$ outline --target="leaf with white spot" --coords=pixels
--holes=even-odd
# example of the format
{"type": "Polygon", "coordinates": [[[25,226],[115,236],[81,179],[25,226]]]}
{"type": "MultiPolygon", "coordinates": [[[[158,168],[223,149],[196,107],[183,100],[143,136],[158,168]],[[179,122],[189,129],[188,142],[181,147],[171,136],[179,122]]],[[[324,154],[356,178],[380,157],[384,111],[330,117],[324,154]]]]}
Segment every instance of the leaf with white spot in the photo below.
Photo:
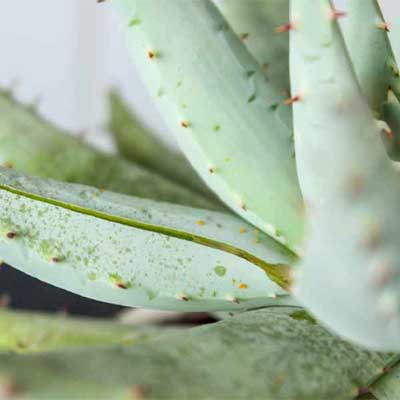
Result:
{"type": "Polygon", "coordinates": [[[283,246],[238,218],[227,214],[131,197],[83,186],[42,180],[7,169],[0,169],[0,258],[9,264],[33,276],[52,284],[90,298],[123,305],[165,309],[196,310],[237,310],[268,305],[285,292],[280,286],[287,288],[290,280],[289,265],[294,262],[295,256],[283,246]]]}

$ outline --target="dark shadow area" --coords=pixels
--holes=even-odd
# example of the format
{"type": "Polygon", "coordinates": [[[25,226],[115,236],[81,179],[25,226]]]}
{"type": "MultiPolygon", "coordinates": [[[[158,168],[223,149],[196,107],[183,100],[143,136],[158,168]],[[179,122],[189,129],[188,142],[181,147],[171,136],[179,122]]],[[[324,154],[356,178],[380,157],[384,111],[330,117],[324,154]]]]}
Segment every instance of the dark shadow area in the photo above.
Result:
{"type": "Polygon", "coordinates": [[[4,306],[8,305],[10,308],[48,312],[66,312],[73,315],[83,315],[97,317],[110,317],[114,315],[124,307],[96,301],[85,298],[42,282],[4,264],[0,268],[0,290],[1,302],[4,306]]]}

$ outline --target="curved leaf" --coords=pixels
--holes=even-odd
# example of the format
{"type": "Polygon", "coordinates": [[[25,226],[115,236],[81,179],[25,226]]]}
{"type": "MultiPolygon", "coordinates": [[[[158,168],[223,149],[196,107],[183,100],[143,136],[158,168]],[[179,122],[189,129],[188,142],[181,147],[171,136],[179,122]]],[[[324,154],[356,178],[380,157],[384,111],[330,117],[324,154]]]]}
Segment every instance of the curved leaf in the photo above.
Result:
{"type": "Polygon", "coordinates": [[[290,92],[289,73],[289,39],[287,34],[278,34],[277,28],[287,23],[289,18],[289,0],[250,0],[246,1],[230,0],[224,0],[215,3],[220,5],[220,9],[234,30],[239,36],[262,67],[269,82],[278,92],[283,93],[289,96],[290,92]]]}
{"type": "Polygon", "coordinates": [[[370,392],[375,395],[377,400],[391,400],[396,399],[400,397],[400,368],[399,361],[390,368],[386,368],[386,373],[369,388],[370,392]]]}
{"type": "Polygon", "coordinates": [[[151,132],[140,122],[138,117],[130,110],[121,97],[116,91],[112,91],[109,97],[111,116],[110,114],[109,128],[113,135],[120,154],[133,162],[139,163],[144,166],[166,177],[192,189],[204,195],[213,196],[212,194],[193,169],[188,161],[179,153],[172,150],[165,145],[151,132]]]}
{"type": "Polygon", "coordinates": [[[363,387],[382,374],[382,370],[391,360],[390,356],[363,351],[336,338],[310,320],[302,318],[303,310],[289,308],[273,308],[242,314],[217,323],[185,331],[137,346],[118,346],[66,351],[56,351],[41,355],[0,355],[0,376],[17,394],[32,399],[108,399],[142,398],[151,399],[224,399],[307,400],[314,399],[351,400],[357,395],[359,387],[363,387]]]}
{"type": "Polygon", "coordinates": [[[303,93],[303,98],[294,106],[294,121],[296,132],[296,153],[300,176],[306,198],[310,204],[309,211],[311,223],[310,238],[304,259],[296,276],[297,285],[295,291],[299,299],[327,326],[347,338],[374,349],[400,351],[399,272],[399,248],[400,226],[395,215],[400,202],[400,186],[398,175],[392,168],[381,143],[380,134],[369,108],[361,93],[344,45],[343,39],[330,2],[326,0],[321,0],[311,9],[307,0],[295,0],[291,6],[292,20],[297,22],[291,37],[292,80],[296,93],[303,93]]]}
{"type": "Polygon", "coordinates": [[[61,315],[47,315],[43,314],[0,310],[0,352],[36,353],[45,351],[62,350],[74,347],[88,347],[98,345],[122,344],[129,345],[143,342],[153,338],[159,337],[161,333],[173,332],[167,328],[162,331],[146,327],[146,329],[135,326],[130,326],[110,321],[95,319],[72,318],[61,315]]]}
{"type": "MultiPolygon", "coordinates": [[[[382,105],[386,100],[388,90],[398,78],[398,69],[388,35],[389,25],[386,23],[377,0],[348,0],[347,5],[348,16],[346,19],[345,37],[351,59],[357,75],[358,80],[371,108],[379,115],[382,105]]],[[[400,83],[396,83],[393,88],[400,89],[400,83]]],[[[396,91],[397,95],[400,93],[397,89],[396,91]]]]}
{"type": "Polygon", "coordinates": [[[388,99],[382,106],[382,116],[389,126],[390,127],[382,130],[382,136],[388,153],[392,160],[400,161],[400,104],[398,100],[390,93],[388,99]]]}
{"type": "Polygon", "coordinates": [[[282,119],[286,105],[282,103],[284,98],[267,82],[261,68],[230,28],[217,9],[209,0],[201,1],[171,0],[162,2],[142,0],[118,0],[113,2],[119,7],[126,23],[130,48],[138,68],[161,108],[163,115],[176,134],[179,144],[199,174],[222,200],[240,215],[262,230],[293,249],[299,242],[302,236],[302,200],[298,185],[293,154],[293,146],[289,121],[282,119]],[[179,34],[171,36],[171,27],[179,27],[179,34]]]}
{"type": "Polygon", "coordinates": [[[86,187],[29,177],[12,170],[1,169],[0,177],[0,257],[7,263],[42,280],[82,295],[111,303],[162,309],[207,310],[245,309],[270,304],[277,295],[285,293],[273,280],[285,288],[289,283],[288,264],[294,262],[294,256],[281,245],[237,218],[226,214],[130,197],[86,187]]]}
{"type": "MultiPolygon", "coordinates": [[[[352,66],[347,54],[342,35],[334,15],[334,10],[329,0],[319,0],[309,14],[306,10],[307,6],[304,0],[291,3],[291,18],[294,28],[291,32],[291,67],[292,93],[300,99],[293,105],[297,167],[302,191],[307,203],[311,208],[315,208],[327,201],[336,189],[342,176],[347,177],[353,168],[359,167],[362,152],[369,145],[373,154],[381,155],[380,133],[375,124],[371,113],[362,95],[352,66]],[[360,149],[351,147],[351,141],[360,141],[360,149]],[[354,117],[358,112],[359,118],[354,117]]],[[[365,169],[369,168],[367,159],[365,169]]]]}
{"type": "Polygon", "coordinates": [[[137,165],[130,163],[115,156],[104,154],[84,144],[79,140],[58,129],[38,115],[31,108],[24,106],[13,99],[11,93],[0,89],[0,164],[42,177],[55,179],[69,182],[86,184],[136,196],[204,208],[220,208],[215,203],[202,197],[175,183],[165,179],[137,165]]]}

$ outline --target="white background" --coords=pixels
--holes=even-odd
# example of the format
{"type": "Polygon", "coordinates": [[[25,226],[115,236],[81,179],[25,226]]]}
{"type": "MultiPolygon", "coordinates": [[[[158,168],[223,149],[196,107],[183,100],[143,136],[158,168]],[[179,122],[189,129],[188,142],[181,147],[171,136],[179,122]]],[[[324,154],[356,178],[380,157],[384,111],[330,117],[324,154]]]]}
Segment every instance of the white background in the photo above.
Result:
{"type": "MultiPolygon", "coordinates": [[[[147,123],[153,126],[160,132],[167,132],[158,114],[140,81],[125,46],[118,19],[109,3],[96,4],[96,0],[0,0],[1,9],[0,18],[0,85],[14,86],[18,97],[26,101],[37,101],[41,112],[59,125],[75,132],[86,132],[90,141],[101,147],[110,149],[110,142],[103,128],[107,112],[105,97],[106,90],[111,87],[120,88],[147,123]]],[[[394,45],[400,53],[400,22],[400,0],[381,0],[387,22],[392,23],[393,35],[399,39],[394,45]]],[[[338,8],[345,8],[345,0],[336,1],[338,8]]],[[[166,140],[171,140],[169,135],[166,140]]]]}

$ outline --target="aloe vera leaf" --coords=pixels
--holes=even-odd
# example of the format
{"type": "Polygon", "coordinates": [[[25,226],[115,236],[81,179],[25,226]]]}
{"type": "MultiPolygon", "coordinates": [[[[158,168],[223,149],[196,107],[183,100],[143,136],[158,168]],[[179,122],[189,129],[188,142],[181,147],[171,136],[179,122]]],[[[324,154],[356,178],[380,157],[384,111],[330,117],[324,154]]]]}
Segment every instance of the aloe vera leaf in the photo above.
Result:
{"type": "Polygon", "coordinates": [[[339,400],[354,399],[360,389],[381,375],[383,368],[393,359],[389,355],[367,352],[340,340],[309,319],[302,318],[302,309],[279,307],[245,313],[217,323],[187,330],[173,336],[164,336],[156,340],[134,346],[101,346],[97,348],[50,352],[39,355],[24,355],[6,354],[0,355],[0,373],[4,382],[29,399],[68,399],[77,397],[81,399],[141,399],[213,399],[226,398],[239,399],[292,400],[328,399],[339,400]]]}
{"type": "Polygon", "coordinates": [[[298,185],[293,152],[291,121],[281,117],[291,115],[280,110],[287,110],[282,94],[276,92],[266,80],[261,68],[229,26],[216,7],[209,1],[196,1],[174,0],[163,2],[136,0],[118,0],[113,3],[120,10],[127,28],[128,44],[138,69],[152,94],[156,98],[163,116],[175,134],[182,149],[199,174],[212,190],[233,210],[259,228],[293,249],[301,242],[303,227],[302,199],[298,185]],[[170,26],[179,26],[180,34],[171,37],[170,26]],[[198,28],[193,29],[194,20],[198,28]]]}
{"type": "Polygon", "coordinates": [[[131,195],[203,208],[222,208],[219,204],[195,193],[140,166],[121,159],[113,155],[105,154],[83,143],[78,139],[57,128],[39,115],[30,107],[25,106],[14,99],[11,93],[0,89],[0,164],[45,178],[51,178],[64,181],[84,184],[131,195]]]}
{"type": "Polygon", "coordinates": [[[172,329],[159,330],[146,327],[128,326],[114,321],[89,318],[73,318],[62,315],[50,315],[18,311],[0,310],[0,352],[37,353],[46,351],[61,350],[76,347],[83,347],[87,348],[91,346],[118,344],[130,345],[143,342],[160,336],[160,334],[173,332],[172,329]]]}
{"type": "Polygon", "coordinates": [[[359,86],[346,49],[340,28],[337,21],[338,16],[330,1],[320,0],[311,9],[307,0],[297,0],[291,3],[291,20],[295,27],[291,33],[291,68],[294,93],[303,93],[294,108],[296,151],[299,174],[308,206],[309,222],[309,238],[303,260],[298,269],[294,291],[302,303],[323,323],[335,332],[350,340],[369,348],[384,351],[396,351],[400,349],[400,322],[398,290],[399,224],[393,216],[400,202],[400,186],[398,177],[382,146],[379,129],[359,86]]]}
{"type": "Polygon", "coordinates": [[[116,304],[153,308],[201,311],[246,309],[273,303],[276,296],[285,295],[285,289],[290,285],[290,270],[288,266],[294,262],[296,256],[283,246],[238,218],[227,214],[131,197],[87,187],[30,177],[13,170],[2,169],[0,173],[0,227],[3,232],[0,236],[0,256],[6,263],[42,280],[84,296],[116,304]]]}
{"type": "Polygon", "coordinates": [[[117,91],[111,91],[109,96],[110,110],[110,114],[109,129],[113,135],[120,154],[132,162],[138,163],[151,170],[193,190],[209,197],[215,197],[202,181],[184,156],[178,152],[171,149],[160,141],[160,139],[141,123],[138,116],[129,108],[117,91]]]}
{"type": "Polygon", "coordinates": [[[215,3],[219,6],[223,14],[236,33],[259,63],[270,83],[276,90],[289,96],[290,92],[289,73],[289,39],[288,35],[277,32],[278,28],[288,22],[289,18],[289,0],[249,0],[245,1],[231,0],[223,0],[215,3]]]}
{"type": "Polygon", "coordinates": [[[382,105],[386,100],[387,94],[389,87],[393,88],[399,96],[400,80],[397,66],[388,34],[391,25],[385,22],[378,0],[348,0],[346,5],[347,11],[344,34],[350,57],[363,93],[366,97],[371,108],[379,115],[382,105]]]}

